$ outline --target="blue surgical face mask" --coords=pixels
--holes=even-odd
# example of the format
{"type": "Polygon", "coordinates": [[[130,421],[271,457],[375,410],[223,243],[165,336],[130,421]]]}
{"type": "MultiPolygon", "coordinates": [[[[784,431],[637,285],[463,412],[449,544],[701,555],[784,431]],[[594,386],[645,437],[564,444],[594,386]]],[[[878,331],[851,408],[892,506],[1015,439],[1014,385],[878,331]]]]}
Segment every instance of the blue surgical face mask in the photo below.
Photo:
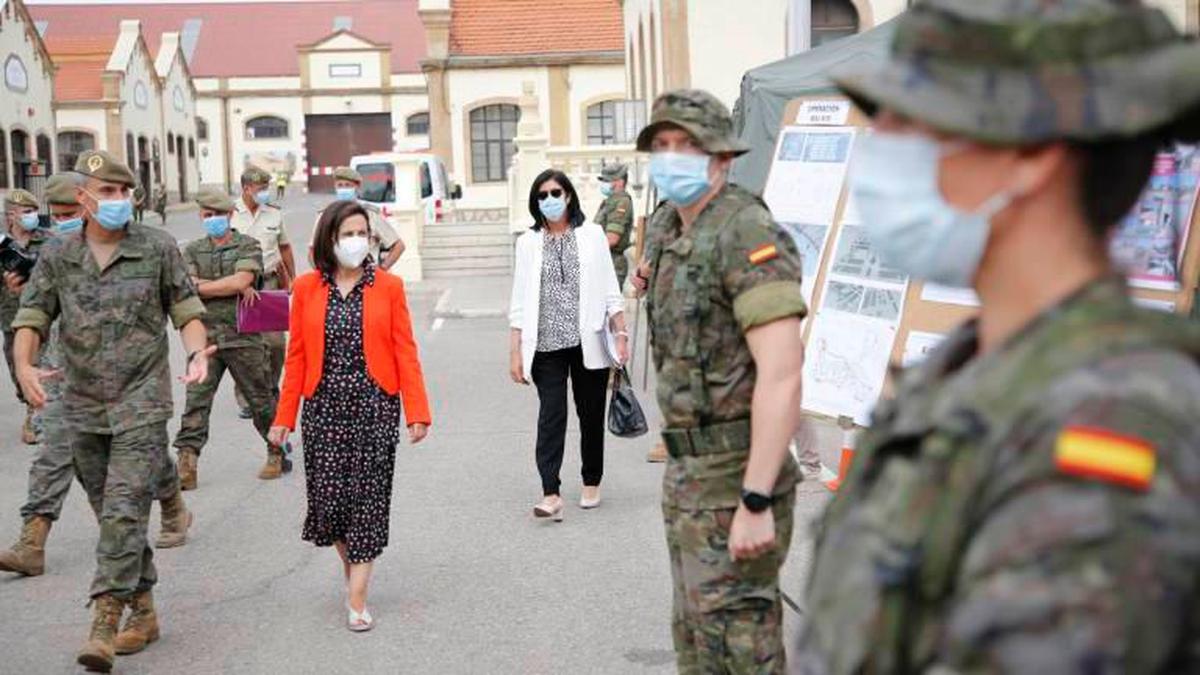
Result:
{"type": "Polygon", "coordinates": [[[561,219],[566,210],[567,205],[564,197],[551,197],[539,200],[539,209],[544,217],[549,221],[555,222],[561,219]]]}
{"type": "Polygon", "coordinates": [[[257,204],[261,206],[265,206],[271,202],[272,196],[268,188],[255,192],[254,199],[257,204]]]}
{"type": "Polygon", "coordinates": [[[335,189],[335,193],[338,200],[346,201],[355,200],[357,197],[357,189],[350,187],[339,187],[335,189]]]}
{"type": "Polygon", "coordinates": [[[652,153],[649,170],[651,178],[658,190],[659,196],[678,206],[687,206],[694,203],[711,189],[711,183],[708,175],[710,159],[708,155],[666,152],[652,153]]]}
{"type": "Polygon", "coordinates": [[[942,156],[955,150],[941,147],[936,141],[920,135],[875,133],[858,139],[849,185],[871,242],[888,263],[918,279],[958,287],[969,287],[975,276],[988,240],[992,218],[1011,204],[1014,195],[1009,191],[1000,192],[969,213],[947,204],[939,189],[939,167],[942,156]]]}
{"type": "Polygon", "coordinates": [[[93,215],[102,228],[111,231],[115,231],[123,229],[131,219],[133,211],[133,204],[130,198],[106,200],[101,200],[88,193],[92,198],[97,200],[97,210],[93,215]]]}
{"type": "Polygon", "coordinates": [[[25,213],[20,215],[20,225],[26,230],[31,232],[37,230],[40,225],[40,219],[39,214],[35,213],[25,213]]]}
{"type": "Polygon", "coordinates": [[[230,223],[228,215],[218,215],[208,217],[203,219],[203,225],[208,236],[218,239],[224,237],[228,232],[230,228],[230,223]]]}
{"type": "Polygon", "coordinates": [[[607,197],[612,195],[614,190],[612,184],[607,182],[601,182],[599,188],[600,193],[604,196],[607,197]]]}
{"type": "Polygon", "coordinates": [[[57,233],[62,234],[68,234],[80,231],[83,225],[83,219],[78,217],[55,222],[54,228],[57,233]]]}

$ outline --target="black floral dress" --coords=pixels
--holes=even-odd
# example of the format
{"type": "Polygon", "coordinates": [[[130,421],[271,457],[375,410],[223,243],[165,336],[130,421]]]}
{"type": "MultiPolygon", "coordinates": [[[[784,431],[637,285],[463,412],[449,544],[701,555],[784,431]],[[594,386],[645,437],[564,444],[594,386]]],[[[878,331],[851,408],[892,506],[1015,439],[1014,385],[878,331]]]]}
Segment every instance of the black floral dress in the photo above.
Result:
{"type": "Polygon", "coordinates": [[[336,541],[345,541],[350,563],[370,562],[380,555],[388,542],[390,505],[402,406],[400,398],[386,394],[368,375],[363,348],[363,287],[374,284],[375,268],[368,262],[364,275],[348,296],[343,298],[332,278],[326,276],[329,292],[326,320],[322,378],[314,395],[305,402],[301,419],[308,504],[302,538],[319,546],[330,546],[336,541]]]}

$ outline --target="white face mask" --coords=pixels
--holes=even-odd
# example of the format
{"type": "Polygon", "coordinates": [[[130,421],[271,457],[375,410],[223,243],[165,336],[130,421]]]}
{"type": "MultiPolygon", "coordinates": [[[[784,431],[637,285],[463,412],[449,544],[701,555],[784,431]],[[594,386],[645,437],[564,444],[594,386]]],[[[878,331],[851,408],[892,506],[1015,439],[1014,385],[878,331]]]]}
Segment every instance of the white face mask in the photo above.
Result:
{"type": "Polygon", "coordinates": [[[335,244],[334,252],[342,268],[353,269],[360,267],[368,254],[369,250],[369,242],[367,237],[360,236],[342,237],[335,244]]]}

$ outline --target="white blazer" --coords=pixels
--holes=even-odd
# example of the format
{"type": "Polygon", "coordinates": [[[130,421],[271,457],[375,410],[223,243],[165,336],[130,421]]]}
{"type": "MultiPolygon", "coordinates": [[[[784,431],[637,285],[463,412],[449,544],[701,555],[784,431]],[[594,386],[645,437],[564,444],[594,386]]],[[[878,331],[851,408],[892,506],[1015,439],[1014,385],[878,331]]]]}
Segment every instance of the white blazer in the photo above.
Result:
{"type": "MultiPolygon", "coordinates": [[[[614,365],[608,354],[604,333],[605,323],[610,317],[624,312],[624,302],[613,265],[606,234],[600,226],[587,221],[575,230],[580,266],[580,333],[584,364],[587,369],[604,369],[614,365]]],[[[521,346],[525,379],[532,381],[531,370],[537,345],[544,243],[544,231],[528,230],[516,242],[514,275],[509,316],[511,328],[521,330],[521,346]]]]}

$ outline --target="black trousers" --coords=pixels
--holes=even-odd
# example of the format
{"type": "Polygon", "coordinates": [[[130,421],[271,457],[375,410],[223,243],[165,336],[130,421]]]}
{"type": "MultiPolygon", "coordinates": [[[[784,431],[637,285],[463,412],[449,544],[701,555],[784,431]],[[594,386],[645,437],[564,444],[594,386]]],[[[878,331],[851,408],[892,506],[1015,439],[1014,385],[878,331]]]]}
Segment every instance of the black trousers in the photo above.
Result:
{"type": "Polygon", "coordinates": [[[604,449],[604,420],[609,369],[590,370],[584,367],[582,348],[577,346],[572,348],[548,352],[538,352],[533,360],[531,376],[538,392],[540,404],[536,451],[536,460],[545,496],[559,494],[560,483],[559,476],[563,458],[567,425],[567,382],[569,376],[581,431],[582,477],[584,486],[599,486],[602,477],[604,449]]]}

